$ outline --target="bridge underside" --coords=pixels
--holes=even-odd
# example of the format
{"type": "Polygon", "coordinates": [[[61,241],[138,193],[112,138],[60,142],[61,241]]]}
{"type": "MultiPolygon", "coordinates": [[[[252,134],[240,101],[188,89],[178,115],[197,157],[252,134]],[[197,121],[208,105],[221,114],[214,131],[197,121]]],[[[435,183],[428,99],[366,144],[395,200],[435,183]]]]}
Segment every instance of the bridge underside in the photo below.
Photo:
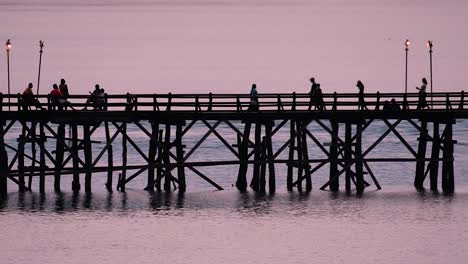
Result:
{"type": "Polygon", "coordinates": [[[366,187],[373,185],[380,190],[378,175],[372,171],[370,164],[374,162],[414,162],[416,169],[414,186],[419,190],[424,188],[425,179],[429,176],[431,190],[437,191],[439,182],[444,192],[449,193],[454,192],[454,143],[452,132],[455,119],[468,117],[468,112],[461,110],[443,110],[396,112],[343,110],[339,111],[272,111],[246,112],[128,111],[29,111],[3,112],[1,116],[0,135],[0,192],[7,193],[7,181],[13,181],[21,192],[36,189],[45,192],[46,176],[54,177],[54,189],[59,192],[63,187],[61,181],[62,176],[70,174],[73,179],[70,189],[77,191],[82,189],[91,193],[93,172],[107,173],[106,188],[124,191],[127,184],[138,177],[146,177],[146,190],[185,192],[187,188],[186,171],[198,176],[217,189],[222,190],[222,186],[200,170],[200,167],[209,166],[238,165],[236,186],[241,192],[250,188],[257,192],[275,192],[277,179],[277,166],[287,166],[286,187],[289,191],[295,190],[309,192],[313,185],[314,173],[328,165],[328,179],[317,187],[338,192],[342,183],[347,192],[362,193],[366,187]],[[218,160],[201,161],[193,158],[196,151],[205,144],[209,136],[216,136],[224,148],[217,151],[229,151],[234,158],[230,160],[218,160]],[[393,134],[409,154],[410,158],[371,157],[371,153],[389,134],[393,134]],[[418,131],[416,150],[397,128],[404,122],[418,131]],[[383,122],[385,128],[372,143],[365,136],[366,130],[376,121],[383,122]],[[146,138],[145,149],[128,133],[130,125],[146,138]],[[141,164],[128,164],[128,147],[139,156],[141,164]],[[327,137],[319,136],[310,128],[317,125],[327,137]],[[201,125],[207,131],[201,135],[191,132],[201,125]],[[278,140],[279,130],[290,135],[285,139],[278,140]],[[320,152],[323,158],[311,158],[312,146],[314,152],[320,152]],[[185,143],[188,139],[196,142],[188,148],[185,143]],[[235,142],[228,141],[229,135],[235,135],[235,142]],[[84,189],[82,185],[80,175],[84,175],[84,189]],[[120,150],[116,156],[116,147],[120,150]]]}

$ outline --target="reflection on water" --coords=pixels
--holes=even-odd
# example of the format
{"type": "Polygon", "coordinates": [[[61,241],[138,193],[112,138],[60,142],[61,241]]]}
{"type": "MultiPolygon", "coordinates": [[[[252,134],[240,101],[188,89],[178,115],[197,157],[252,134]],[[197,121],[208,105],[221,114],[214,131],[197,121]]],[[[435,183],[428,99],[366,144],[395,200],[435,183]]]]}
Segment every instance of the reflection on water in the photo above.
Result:
{"type": "MultiPolygon", "coordinates": [[[[454,199],[462,200],[468,197],[468,193],[459,192],[455,195],[448,195],[426,191],[391,191],[399,188],[395,187],[385,191],[369,191],[360,197],[340,192],[317,191],[309,193],[294,193],[260,194],[252,192],[240,193],[233,191],[189,193],[183,194],[176,193],[135,191],[121,192],[95,193],[65,192],[41,194],[28,192],[24,193],[12,193],[0,197],[0,212],[12,212],[16,211],[33,212],[37,211],[62,213],[73,212],[112,212],[135,211],[159,211],[182,210],[189,211],[223,209],[234,209],[234,212],[243,213],[265,214],[276,213],[281,214],[283,210],[292,213],[297,213],[305,209],[309,211],[328,211],[326,206],[336,209],[344,206],[354,210],[370,203],[391,205],[399,203],[403,205],[410,203],[429,204],[433,205],[450,203],[454,199]]],[[[337,214],[330,209],[329,213],[337,214]]]]}
{"type": "Polygon", "coordinates": [[[175,193],[149,193],[142,191],[129,190],[125,193],[51,193],[43,195],[35,193],[12,193],[0,199],[0,244],[3,250],[2,263],[152,263],[164,252],[164,263],[306,263],[313,259],[315,263],[459,263],[468,257],[468,252],[459,249],[465,248],[468,237],[468,207],[468,190],[459,190],[451,196],[429,192],[406,191],[405,187],[394,187],[379,191],[368,191],[361,197],[339,193],[317,191],[307,194],[293,193],[278,193],[274,195],[263,195],[230,191],[187,193],[183,195],[175,193]]]}

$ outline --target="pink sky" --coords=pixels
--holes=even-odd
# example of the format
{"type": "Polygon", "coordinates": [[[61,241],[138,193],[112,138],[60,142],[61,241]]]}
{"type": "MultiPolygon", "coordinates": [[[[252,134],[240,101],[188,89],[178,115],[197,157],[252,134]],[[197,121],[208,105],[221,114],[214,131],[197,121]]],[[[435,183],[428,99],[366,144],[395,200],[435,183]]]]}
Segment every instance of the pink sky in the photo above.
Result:
{"type": "MultiPolygon", "coordinates": [[[[28,82],[37,82],[38,40],[42,38],[46,42],[41,87],[48,91],[51,84],[64,77],[69,83],[73,93],[87,93],[95,83],[100,83],[108,92],[163,93],[171,91],[175,93],[208,92],[229,93],[248,92],[251,83],[257,83],[260,92],[300,92],[309,90],[308,77],[315,76],[325,92],[341,91],[346,92],[356,91],[355,83],[358,78],[364,81],[367,91],[404,91],[404,39],[411,38],[409,69],[409,91],[415,91],[414,86],[419,86],[420,78],[429,75],[429,58],[425,42],[429,39],[434,40],[434,86],[436,91],[458,91],[463,89],[464,74],[468,66],[468,51],[465,47],[467,36],[462,29],[468,22],[468,4],[463,1],[323,1],[247,1],[214,1],[210,2],[190,1],[163,2],[159,1],[91,1],[97,5],[88,6],[80,1],[48,1],[46,5],[40,5],[35,1],[22,0],[11,5],[0,0],[0,14],[2,18],[1,35],[4,40],[11,38],[14,45],[11,58],[12,92],[21,92],[28,82]]],[[[0,76],[1,92],[6,91],[6,55],[3,51],[0,55],[0,76]]]]}

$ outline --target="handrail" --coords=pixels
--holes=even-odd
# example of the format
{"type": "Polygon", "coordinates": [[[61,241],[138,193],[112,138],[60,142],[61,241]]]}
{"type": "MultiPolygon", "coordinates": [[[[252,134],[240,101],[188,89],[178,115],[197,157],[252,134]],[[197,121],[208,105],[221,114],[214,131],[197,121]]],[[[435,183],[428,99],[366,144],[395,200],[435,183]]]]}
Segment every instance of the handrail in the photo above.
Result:
{"type": "MultiPolygon", "coordinates": [[[[86,111],[81,109],[87,107],[88,110],[111,111],[180,111],[203,112],[229,111],[236,112],[248,111],[251,102],[249,94],[217,94],[213,93],[201,94],[128,94],[106,94],[98,103],[99,97],[87,95],[72,95],[68,97],[67,107],[54,106],[50,96],[42,94],[34,97],[40,101],[34,105],[25,105],[20,94],[0,94],[0,112],[34,110],[41,107],[50,111],[56,110],[71,111],[86,111]]],[[[358,93],[331,93],[323,94],[323,104],[326,108],[319,110],[316,106],[316,98],[312,98],[309,93],[267,93],[258,95],[258,106],[260,111],[311,111],[326,111],[359,110],[358,93]]],[[[365,111],[385,111],[385,105],[394,99],[399,108],[404,111],[418,110],[419,98],[419,93],[383,93],[377,92],[364,94],[365,103],[369,110],[365,111]]],[[[427,100],[430,109],[452,111],[466,109],[465,94],[461,92],[445,92],[427,93],[426,98],[433,98],[433,101],[427,100]]]]}

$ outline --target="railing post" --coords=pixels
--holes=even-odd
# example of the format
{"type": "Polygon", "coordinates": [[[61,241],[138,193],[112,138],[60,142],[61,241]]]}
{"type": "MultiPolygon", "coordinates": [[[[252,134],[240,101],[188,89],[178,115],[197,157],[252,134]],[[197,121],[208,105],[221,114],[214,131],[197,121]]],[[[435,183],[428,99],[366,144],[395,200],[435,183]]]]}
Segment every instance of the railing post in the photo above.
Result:
{"type": "Polygon", "coordinates": [[[403,105],[402,109],[405,111],[409,110],[409,105],[407,99],[407,95],[405,92],[403,100],[403,105]]]}
{"type": "Polygon", "coordinates": [[[132,105],[133,103],[134,107],[133,109],[136,111],[138,110],[138,98],[137,96],[133,96],[132,101],[132,105]]]}
{"type": "Polygon", "coordinates": [[[452,109],[449,97],[449,93],[447,93],[446,96],[446,110],[447,112],[452,109]]]}
{"type": "Polygon", "coordinates": [[[108,109],[108,95],[106,92],[104,95],[104,106],[103,108],[106,112],[108,109]]]}
{"type": "Polygon", "coordinates": [[[459,109],[462,110],[464,109],[464,92],[462,89],[461,94],[459,109]]]}
{"type": "Polygon", "coordinates": [[[17,105],[18,109],[16,110],[21,111],[21,107],[22,109],[21,104],[21,94],[19,93],[17,93],[17,99],[16,97],[17,101],[17,105]]]}
{"type": "Polygon", "coordinates": [[[293,96],[292,100],[293,98],[291,110],[294,111],[296,110],[296,92],[293,92],[293,96]]]}
{"type": "Polygon", "coordinates": [[[209,105],[207,111],[212,111],[212,94],[210,91],[209,96],[209,105]]]}
{"type": "Polygon", "coordinates": [[[284,109],[283,104],[282,106],[281,95],[278,94],[277,97],[278,111],[283,111],[284,109]]]}
{"type": "Polygon", "coordinates": [[[168,99],[167,104],[166,111],[171,111],[172,95],[173,94],[169,92],[168,95],[168,99]]]}
{"type": "Polygon", "coordinates": [[[200,110],[199,98],[198,94],[195,98],[195,112],[201,111],[200,110]]]}
{"type": "Polygon", "coordinates": [[[52,110],[51,104],[51,100],[50,95],[47,95],[47,107],[48,111],[52,110]]]}
{"type": "Polygon", "coordinates": [[[335,90],[334,95],[334,100],[333,104],[332,111],[336,111],[337,109],[337,93],[335,90]]]}
{"type": "Polygon", "coordinates": [[[127,92],[126,97],[126,109],[124,110],[129,111],[133,110],[131,108],[132,106],[130,97],[130,93],[127,92]]]}
{"type": "Polygon", "coordinates": [[[243,111],[242,110],[242,108],[239,95],[237,95],[236,98],[237,108],[237,112],[243,111]]]}
{"type": "Polygon", "coordinates": [[[380,110],[380,93],[381,92],[377,91],[377,95],[376,104],[375,110],[378,110],[376,111],[380,110]]]}
{"type": "Polygon", "coordinates": [[[3,106],[3,95],[0,91],[0,112],[2,112],[3,106]]]}

